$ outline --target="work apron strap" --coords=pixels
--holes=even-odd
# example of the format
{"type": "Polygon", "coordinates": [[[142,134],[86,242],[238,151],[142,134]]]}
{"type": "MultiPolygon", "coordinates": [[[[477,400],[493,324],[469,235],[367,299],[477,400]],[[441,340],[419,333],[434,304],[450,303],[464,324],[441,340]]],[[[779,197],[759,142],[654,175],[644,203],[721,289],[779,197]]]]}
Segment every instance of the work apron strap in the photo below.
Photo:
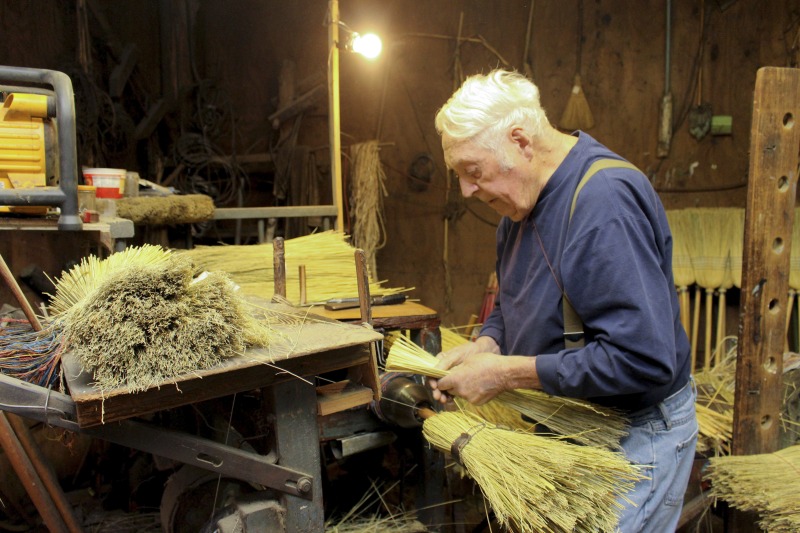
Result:
{"type": "MultiPolygon", "coordinates": [[[[584,326],[580,318],[564,292],[562,296],[562,302],[565,348],[570,349],[583,347],[585,343],[585,339],[584,326]]],[[[625,168],[639,170],[636,166],[626,161],[611,159],[601,159],[592,164],[580,180],[576,188],[572,201],[569,218],[570,222],[575,209],[578,196],[578,194],[593,175],[602,170],[613,168],[625,168]]]]}

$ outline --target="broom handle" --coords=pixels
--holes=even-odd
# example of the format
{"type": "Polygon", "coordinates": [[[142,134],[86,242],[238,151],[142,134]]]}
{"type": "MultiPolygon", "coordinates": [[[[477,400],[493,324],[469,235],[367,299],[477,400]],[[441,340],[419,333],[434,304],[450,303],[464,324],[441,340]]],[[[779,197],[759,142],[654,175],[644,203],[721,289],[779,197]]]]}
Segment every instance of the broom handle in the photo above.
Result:
{"type": "Polygon", "coordinates": [[[716,348],[714,354],[714,366],[718,365],[720,362],[720,346],[725,336],[726,322],[726,289],[720,287],[719,292],[718,311],[716,340],[716,348]]]}
{"type": "Polygon", "coordinates": [[[701,287],[697,285],[695,295],[695,305],[693,315],[691,343],[691,351],[692,373],[696,370],[697,352],[698,339],[699,319],[701,299],[701,287]]]}
{"type": "Polygon", "coordinates": [[[706,289],[705,331],[704,346],[704,369],[709,371],[711,364],[711,339],[712,331],[713,309],[713,289],[706,289]]]}
{"type": "Polygon", "coordinates": [[[795,289],[789,289],[788,293],[788,297],[785,326],[785,336],[784,351],[789,351],[789,331],[796,293],[795,289]]]}
{"type": "Polygon", "coordinates": [[[418,416],[424,420],[426,420],[436,415],[436,412],[432,408],[426,407],[419,407],[416,411],[418,416]]]}
{"type": "Polygon", "coordinates": [[[20,305],[26,317],[35,331],[41,331],[42,327],[35,313],[33,308],[23,293],[14,276],[1,255],[0,256],[0,274],[7,285],[20,305]]]}

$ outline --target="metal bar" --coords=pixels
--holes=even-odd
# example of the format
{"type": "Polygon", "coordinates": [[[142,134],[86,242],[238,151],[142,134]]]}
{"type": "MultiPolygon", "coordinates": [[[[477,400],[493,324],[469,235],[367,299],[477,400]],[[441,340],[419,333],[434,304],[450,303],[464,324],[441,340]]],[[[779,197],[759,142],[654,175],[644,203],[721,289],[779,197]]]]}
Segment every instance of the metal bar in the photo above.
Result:
{"type": "Polygon", "coordinates": [[[292,206],[270,207],[250,207],[216,208],[214,211],[213,220],[231,220],[261,218],[265,219],[270,218],[288,218],[314,216],[337,216],[337,206],[315,205],[317,206],[292,206]]]}
{"type": "Polygon", "coordinates": [[[30,460],[13,430],[4,412],[0,411],[0,444],[8,457],[10,463],[25,488],[48,529],[53,533],[62,532],[67,533],[68,530],[51,497],[44,488],[43,484],[30,460]]]}
{"type": "Polygon", "coordinates": [[[77,416],[74,401],[67,395],[0,374],[0,409],[25,417],[72,431],[171,459],[229,477],[250,481],[303,498],[310,498],[309,494],[301,489],[305,483],[310,483],[314,479],[305,473],[276,464],[276,456],[272,453],[264,456],[234,448],[217,442],[186,434],[138,421],[128,420],[92,428],[81,429],[75,420],[77,416]]]}
{"type": "Polygon", "coordinates": [[[47,459],[31,434],[27,425],[23,419],[10,413],[5,416],[26,454],[32,464],[44,487],[52,499],[55,506],[70,533],[81,533],[83,529],[66,497],[58,480],[47,459]]]}

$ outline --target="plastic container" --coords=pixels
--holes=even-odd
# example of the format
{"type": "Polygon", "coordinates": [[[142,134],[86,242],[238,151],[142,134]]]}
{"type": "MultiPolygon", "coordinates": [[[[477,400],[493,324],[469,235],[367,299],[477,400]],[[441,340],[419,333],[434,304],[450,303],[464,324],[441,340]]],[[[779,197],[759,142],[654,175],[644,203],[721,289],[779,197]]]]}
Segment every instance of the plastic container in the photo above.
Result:
{"type": "Polygon", "coordinates": [[[84,168],[83,171],[84,178],[87,184],[92,185],[96,187],[96,198],[109,198],[114,199],[122,197],[127,173],[125,169],[101,168],[84,168]]]}
{"type": "Polygon", "coordinates": [[[78,185],[78,208],[79,214],[86,210],[93,211],[97,211],[96,198],[96,187],[91,185],[78,185]]]}

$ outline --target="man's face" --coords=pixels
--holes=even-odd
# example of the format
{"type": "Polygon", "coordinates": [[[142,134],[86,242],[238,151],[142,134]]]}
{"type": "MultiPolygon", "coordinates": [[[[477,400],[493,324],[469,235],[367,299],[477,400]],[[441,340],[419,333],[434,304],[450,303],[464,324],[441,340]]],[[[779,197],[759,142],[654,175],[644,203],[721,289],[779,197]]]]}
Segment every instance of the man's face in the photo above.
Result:
{"type": "Polygon", "coordinates": [[[521,173],[523,159],[518,146],[510,142],[504,144],[506,159],[501,161],[494,151],[484,148],[471,141],[454,142],[445,135],[443,141],[445,161],[458,177],[462,195],[467,198],[474,197],[487,204],[501,215],[507,216],[516,222],[522,220],[533,208],[535,201],[525,184],[525,176],[521,173]]]}

